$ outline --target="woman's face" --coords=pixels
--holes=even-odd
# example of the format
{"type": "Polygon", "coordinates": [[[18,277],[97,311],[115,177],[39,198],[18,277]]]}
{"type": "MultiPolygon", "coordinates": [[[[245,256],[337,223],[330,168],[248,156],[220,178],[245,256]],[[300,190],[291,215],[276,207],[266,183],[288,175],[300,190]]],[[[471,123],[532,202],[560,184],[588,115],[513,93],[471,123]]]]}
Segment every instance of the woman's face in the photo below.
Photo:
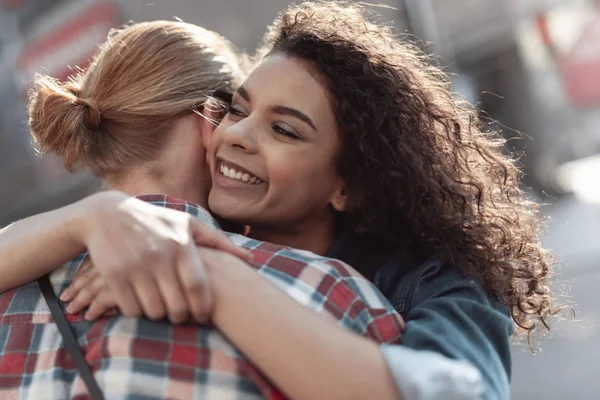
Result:
{"type": "Polygon", "coordinates": [[[342,210],[345,205],[342,180],[336,172],[336,157],[340,149],[339,133],[327,91],[303,63],[293,58],[275,54],[264,59],[250,74],[234,95],[230,111],[213,134],[207,147],[209,164],[213,178],[213,185],[209,198],[209,204],[212,212],[226,219],[256,227],[269,227],[279,229],[298,229],[307,224],[333,223],[334,209],[342,210]]]}

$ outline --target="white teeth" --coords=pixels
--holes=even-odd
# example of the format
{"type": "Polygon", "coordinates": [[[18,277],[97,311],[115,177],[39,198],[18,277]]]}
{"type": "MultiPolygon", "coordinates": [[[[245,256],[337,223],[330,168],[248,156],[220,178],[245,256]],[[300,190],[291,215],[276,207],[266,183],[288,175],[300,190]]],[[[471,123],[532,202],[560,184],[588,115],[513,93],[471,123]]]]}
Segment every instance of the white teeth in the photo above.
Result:
{"type": "Polygon", "coordinates": [[[222,164],[220,166],[220,172],[225,176],[234,179],[240,180],[246,183],[253,184],[259,184],[263,182],[263,181],[247,173],[239,172],[222,164]]]}

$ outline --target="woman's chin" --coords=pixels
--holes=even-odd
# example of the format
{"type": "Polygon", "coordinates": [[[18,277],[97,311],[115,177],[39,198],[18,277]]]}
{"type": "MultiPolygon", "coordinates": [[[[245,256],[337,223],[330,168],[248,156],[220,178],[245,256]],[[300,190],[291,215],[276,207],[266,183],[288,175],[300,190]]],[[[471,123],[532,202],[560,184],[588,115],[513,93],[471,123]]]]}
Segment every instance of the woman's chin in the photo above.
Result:
{"type": "Polygon", "coordinates": [[[218,217],[229,221],[229,222],[241,225],[246,225],[251,218],[248,214],[247,208],[237,202],[226,201],[230,199],[220,199],[219,196],[210,195],[209,198],[209,206],[211,213],[218,217]]]}

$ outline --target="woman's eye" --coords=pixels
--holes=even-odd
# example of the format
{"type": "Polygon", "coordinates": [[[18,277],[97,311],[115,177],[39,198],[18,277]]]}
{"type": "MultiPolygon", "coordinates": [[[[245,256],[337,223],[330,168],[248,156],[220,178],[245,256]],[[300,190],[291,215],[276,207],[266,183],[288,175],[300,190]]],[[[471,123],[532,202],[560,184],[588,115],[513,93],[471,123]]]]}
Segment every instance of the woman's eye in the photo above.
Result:
{"type": "Polygon", "coordinates": [[[294,130],[287,126],[283,126],[279,124],[274,124],[272,127],[273,130],[279,134],[293,139],[300,139],[300,137],[294,130]]]}
{"type": "Polygon", "coordinates": [[[228,113],[234,115],[244,117],[246,116],[246,111],[241,106],[237,105],[231,105],[228,110],[228,113]]]}

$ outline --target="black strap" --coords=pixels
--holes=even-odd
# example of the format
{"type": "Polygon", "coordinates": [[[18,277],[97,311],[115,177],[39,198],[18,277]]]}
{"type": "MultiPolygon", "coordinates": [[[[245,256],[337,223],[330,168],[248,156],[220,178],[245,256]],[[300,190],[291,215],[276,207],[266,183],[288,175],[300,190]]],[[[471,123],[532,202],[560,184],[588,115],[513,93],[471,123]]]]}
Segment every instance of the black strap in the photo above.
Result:
{"type": "Polygon", "coordinates": [[[70,354],[89,392],[90,396],[93,400],[104,400],[103,395],[82,353],[81,349],[60,305],[49,279],[48,274],[38,279],[39,286],[64,341],[65,347],[70,354]]]}

